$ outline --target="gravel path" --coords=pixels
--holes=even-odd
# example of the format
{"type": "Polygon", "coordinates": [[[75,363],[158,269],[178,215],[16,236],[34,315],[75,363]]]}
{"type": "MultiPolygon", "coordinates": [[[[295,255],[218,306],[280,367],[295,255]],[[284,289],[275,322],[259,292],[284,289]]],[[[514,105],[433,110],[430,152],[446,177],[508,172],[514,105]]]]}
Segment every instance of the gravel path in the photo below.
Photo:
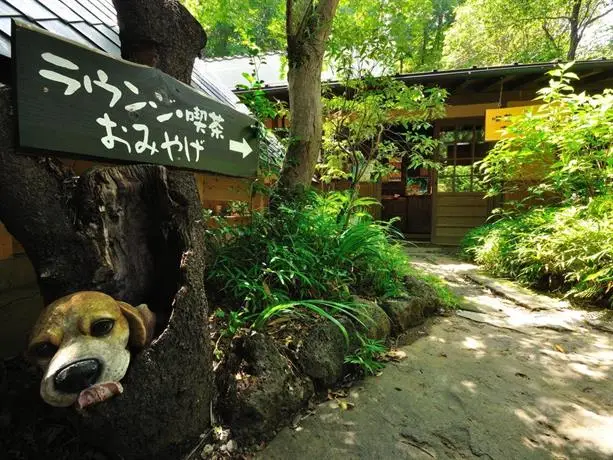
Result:
{"type": "Polygon", "coordinates": [[[539,459],[613,459],[613,338],[608,324],[585,312],[571,309],[563,302],[533,294],[510,283],[491,279],[476,271],[476,267],[461,262],[436,250],[414,250],[413,265],[444,277],[454,291],[463,297],[465,303],[455,316],[432,319],[421,332],[422,338],[402,349],[408,357],[397,363],[389,363],[382,375],[365,379],[350,390],[345,398],[339,397],[320,405],[294,427],[283,430],[258,457],[264,459],[539,459]]]}

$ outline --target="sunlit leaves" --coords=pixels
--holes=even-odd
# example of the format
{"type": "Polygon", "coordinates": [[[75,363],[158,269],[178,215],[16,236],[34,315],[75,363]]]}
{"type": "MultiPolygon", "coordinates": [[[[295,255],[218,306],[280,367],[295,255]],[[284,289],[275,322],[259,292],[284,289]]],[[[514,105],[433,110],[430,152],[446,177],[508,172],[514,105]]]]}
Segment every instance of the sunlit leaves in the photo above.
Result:
{"type": "Polygon", "coordinates": [[[480,166],[486,181],[491,187],[490,194],[496,194],[503,190],[508,190],[507,186],[532,173],[533,179],[538,179],[539,185],[531,189],[532,193],[549,194],[549,199],[569,203],[586,203],[590,198],[613,193],[613,90],[605,89],[602,94],[591,95],[574,93],[571,83],[578,77],[569,71],[568,65],[550,72],[552,77],[549,86],[539,91],[538,99],[543,103],[536,113],[529,112],[515,118],[513,122],[506,130],[506,134],[489,153],[480,166]]]}
{"type": "Polygon", "coordinates": [[[324,98],[324,137],[322,161],[317,167],[324,182],[334,179],[348,179],[354,183],[365,180],[377,180],[393,171],[393,161],[408,155],[413,166],[430,166],[439,143],[430,135],[431,121],[443,116],[446,92],[438,88],[426,89],[420,86],[408,86],[402,82],[391,78],[373,78],[368,76],[361,79],[350,79],[346,81],[346,91],[339,95],[330,95],[324,98]]]}

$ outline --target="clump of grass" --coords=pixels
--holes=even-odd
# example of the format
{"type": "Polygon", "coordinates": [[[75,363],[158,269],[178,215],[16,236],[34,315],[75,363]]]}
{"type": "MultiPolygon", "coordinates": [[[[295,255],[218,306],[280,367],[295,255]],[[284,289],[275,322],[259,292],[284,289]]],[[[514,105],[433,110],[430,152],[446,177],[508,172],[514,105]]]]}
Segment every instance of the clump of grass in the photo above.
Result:
{"type": "Polygon", "coordinates": [[[208,231],[212,251],[207,280],[209,288],[234,306],[244,308],[252,312],[262,311],[267,305],[306,299],[347,300],[353,293],[375,296],[395,296],[403,290],[403,278],[408,272],[408,260],[390,224],[376,221],[366,212],[366,208],[374,203],[373,199],[351,198],[349,193],[336,192],[324,194],[310,192],[303,202],[295,206],[282,204],[274,212],[260,211],[252,213],[251,223],[243,226],[232,226],[222,223],[217,227],[208,231]]]}
{"type": "Polygon", "coordinates": [[[346,356],[344,362],[356,366],[364,373],[370,375],[375,375],[383,369],[385,365],[381,360],[382,355],[388,350],[383,341],[364,337],[360,334],[356,334],[360,343],[353,353],[346,356]]]}
{"type": "Polygon", "coordinates": [[[564,292],[570,297],[603,304],[613,307],[613,196],[604,196],[591,200],[588,204],[538,208],[521,215],[506,217],[498,221],[473,230],[463,239],[462,248],[464,253],[496,275],[514,278],[528,285],[564,292]]]}
{"type": "Polygon", "coordinates": [[[371,198],[358,198],[351,192],[337,192],[323,193],[309,192],[298,202],[282,203],[273,211],[257,211],[252,213],[250,223],[242,226],[231,226],[221,220],[208,233],[211,255],[208,266],[207,287],[213,300],[241,313],[246,322],[253,321],[253,327],[262,328],[269,318],[281,314],[295,314],[301,310],[313,312],[330,319],[339,314],[360,319],[360,306],[351,300],[354,294],[369,297],[395,297],[404,292],[404,279],[410,272],[408,257],[391,223],[376,221],[367,211],[368,207],[379,204],[371,198]]]}

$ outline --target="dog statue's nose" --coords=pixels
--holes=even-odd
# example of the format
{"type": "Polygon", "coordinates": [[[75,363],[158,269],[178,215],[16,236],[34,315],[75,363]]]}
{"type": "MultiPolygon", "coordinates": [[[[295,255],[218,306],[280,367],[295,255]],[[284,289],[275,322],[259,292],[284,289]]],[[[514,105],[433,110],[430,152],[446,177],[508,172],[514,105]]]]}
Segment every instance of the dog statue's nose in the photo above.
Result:
{"type": "Polygon", "coordinates": [[[100,363],[97,359],[84,359],[70,364],[58,370],[54,377],[54,381],[56,389],[65,393],[79,393],[95,383],[100,375],[102,369],[100,363]]]}

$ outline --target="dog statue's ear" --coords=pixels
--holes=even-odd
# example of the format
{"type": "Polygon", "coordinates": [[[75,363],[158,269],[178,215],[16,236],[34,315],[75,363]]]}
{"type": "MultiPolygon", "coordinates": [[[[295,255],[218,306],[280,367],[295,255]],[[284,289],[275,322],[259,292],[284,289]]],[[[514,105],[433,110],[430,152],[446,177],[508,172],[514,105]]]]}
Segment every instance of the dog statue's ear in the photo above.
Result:
{"type": "Polygon", "coordinates": [[[155,314],[144,304],[134,307],[124,302],[118,301],[119,306],[123,314],[128,320],[130,330],[129,345],[136,348],[143,348],[152,341],[155,327],[155,314]]]}

